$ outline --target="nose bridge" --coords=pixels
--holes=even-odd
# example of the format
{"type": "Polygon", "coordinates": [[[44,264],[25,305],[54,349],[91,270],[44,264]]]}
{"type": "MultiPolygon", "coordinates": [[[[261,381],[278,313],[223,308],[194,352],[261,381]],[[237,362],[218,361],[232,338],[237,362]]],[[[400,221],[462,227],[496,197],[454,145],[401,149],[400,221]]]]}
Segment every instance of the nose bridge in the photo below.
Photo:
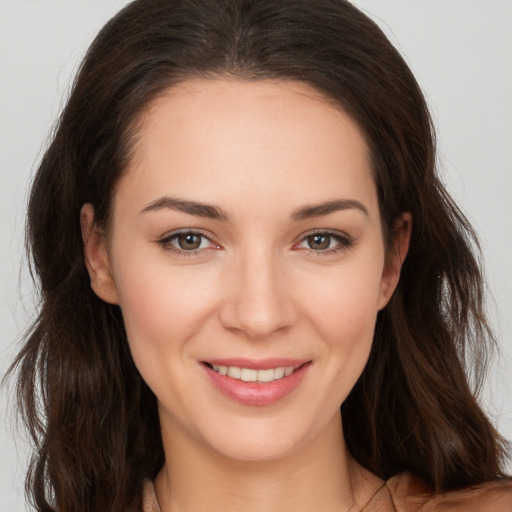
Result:
{"type": "Polygon", "coordinates": [[[228,269],[231,292],[222,312],[222,320],[225,327],[243,332],[250,338],[261,338],[269,335],[292,324],[294,320],[293,302],[286,284],[287,275],[284,263],[271,247],[256,243],[236,256],[228,269]]]}

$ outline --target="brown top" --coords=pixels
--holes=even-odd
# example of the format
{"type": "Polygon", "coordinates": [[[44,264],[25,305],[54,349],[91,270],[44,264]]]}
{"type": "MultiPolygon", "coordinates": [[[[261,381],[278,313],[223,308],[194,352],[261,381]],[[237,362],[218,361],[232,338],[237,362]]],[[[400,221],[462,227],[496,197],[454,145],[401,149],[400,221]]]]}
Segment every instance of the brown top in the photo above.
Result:
{"type": "Polygon", "coordinates": [[[408,473],[402,473],[389,479],[379,490],[361,512],[481,512],[512,512],[512,480],[510,479],[486,483],[481,485],[458,490],[439,493],[435,493],[419,479],[408,473]]]}
{"type": "MultiPolygon", "coordinates": [[[[402,473],[391,478],[383,484],[373,497],[360,512],[512,512],[512,479],[486,483],[482,485],[459,490],[440,493],[434,493],[420,480],[407,473],[402,473]]],[[[161,512],[156,497],[153,482],[146,480],[144,487],[142,512],[161,512]]]]}

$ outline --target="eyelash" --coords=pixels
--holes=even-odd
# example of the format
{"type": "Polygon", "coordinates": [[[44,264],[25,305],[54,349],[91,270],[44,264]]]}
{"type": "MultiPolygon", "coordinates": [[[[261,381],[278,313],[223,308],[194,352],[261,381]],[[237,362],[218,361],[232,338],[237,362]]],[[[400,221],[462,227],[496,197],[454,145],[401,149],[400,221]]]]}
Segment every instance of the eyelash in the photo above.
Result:
{"type": "Polygon", "coordinates": [[[213,241],[212,237],[199,230],[184,229],[166,236],[156,242],[163,249],[182,257],[191,257],[200,255],[203,251],[211,249],[217,249],[221,247],[213,241]],[[212,245],[206,248],[191,250],[186,250],[180,249],[172,244],[173,240],[174,240],[181,236],[185,236],[187,235],[192,235],[200,237],[209,241],[212,245]]]}
{"type": "Polygon", "coordinates": [[[337,254],[338,252],[349,249],[355,244],[355,239],[343,233],[324,230],[314,230],[314,231],[304,234],[301,238],[298,244],[293,245],[296,247],[306,242],[309,237],[318,236],[331,238],[339,243],[333,247],[323,250],[315,250],[311,248],[303,248],[310,253],[318,257],[319,257],[337,254]]]}
{"type": "MultiPolygon", "coordinates": [[[[199,256],[203,251],[213,249],[219,249],[220,246],[214,242],[210,236],[199,230],[194,230],[186,229],[181,231],[175,232],[162,238],[157,241],[158,245],[163,249],[182,257],[199,256]],[[193,250],[184,250],[176,247],[171,243],[179,237],[189,235],[198,236],[209,241],[212,245],[205,248],[200,248],[193,250]]],[[[296,250],[304,250],[318,257],[332,255],[344,250],[351,248],[355,244],[355,239],[347,235],[337,232],[322,230],[315,230],[303,235],[298,243],[294,244],[293,248],[296,250]],[[336,246],[322,250],[317,250],[310,248],[301,248],[300,245],[306,242],[308,238],[313,236],[328,237],[338,242],[336,246]]]]}

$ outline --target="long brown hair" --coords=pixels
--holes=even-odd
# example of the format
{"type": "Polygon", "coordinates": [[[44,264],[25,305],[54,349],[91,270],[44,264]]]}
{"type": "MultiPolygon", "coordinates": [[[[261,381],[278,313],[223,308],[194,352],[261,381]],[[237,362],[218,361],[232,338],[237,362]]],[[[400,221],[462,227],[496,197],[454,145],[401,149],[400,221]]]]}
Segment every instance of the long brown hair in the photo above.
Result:
{"type": "Polygon", "coordinates": [[[411,471],[438,489],[471,485],[501,477],[505,444],[482,412],[468,384],[468,373],[478,385],[493,338],[483,312],[483,281],[475,251],[478,247],[472,228],[439,181],[435,167],[435,136],[423,95],[403,59],[370,19],[345,0],[138,0],[128,5],[103,28],[90,48],[80,68],[67,103],[34,180],[28,208],[27,245],[40,296],[40,310],[10,371],[18,370],[18,404],[36,446],[26,484],[27,494],[38,511],[125,512],[139,494],[144,477],[154,478],[164,460],[155,396],[143,381],[132,361],[119,308],[101,301],[91,290],[84,262],[79,218],[80,208],[87,201],[94,205],[97,224],[108,225],[112,194],[127,164],[139,116],[147,105],[170,86],[191,77],[229,76],[243,80],[283,79],[307,82],[352,116],[359,125],[370,148],[383,225],[389,243],[393,221],[402,212],[411,211],[414,221],[411,244],[399,286],[387,307],[378,315],[372,351],[366,368],[341,409],[348,450],[364,466],[384,479],[402,471],[411,471]]]}

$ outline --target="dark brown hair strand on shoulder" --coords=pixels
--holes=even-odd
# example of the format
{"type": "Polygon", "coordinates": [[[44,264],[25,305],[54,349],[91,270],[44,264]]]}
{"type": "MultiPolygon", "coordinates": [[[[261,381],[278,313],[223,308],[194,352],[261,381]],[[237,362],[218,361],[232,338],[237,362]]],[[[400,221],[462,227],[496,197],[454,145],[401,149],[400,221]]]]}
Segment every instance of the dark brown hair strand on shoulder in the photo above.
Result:
{"type": "Polygon", "coordinates": [[[411,212],[414,224],[410,249],[397,291],[386,308],[379,313],[371,355],[364,372],[341,409],[348,449],[358,462],[385,480],[400,471],[411,471],[439,490],[464,486],[501,478],[505,444],[480,408],[468,383],[468,353],[473,353],[473,365],[482,367],[493,341],[483,310],[483,283],[474,233],[439,181],[435,168],[435,140],[431,120],[422,94],[407,65],[376,24],[345,0],[138,0],[128,5],[102,29],[87,53],[32,186],[27,219],[27,246],[40,295],[40,311],[10,371],[18,371],[18,403],[36,447],[25,488],[34,508],[41,512],[126,512],[140,494],[143,478],[155,478],[164,460],[156,400],[132,362],[119,307],[102,302],[92,291],[84,263],[79,211],[84,203],[94,204],[98,226],[108,230],[111,201],[115,187],[129,162],[138,120],[146,107],[171,86],[192,77],[291,80],[308,83],[357,121],[370,149],[384,229],[390,247],[394,221],[402,212],[411,212]]]}

